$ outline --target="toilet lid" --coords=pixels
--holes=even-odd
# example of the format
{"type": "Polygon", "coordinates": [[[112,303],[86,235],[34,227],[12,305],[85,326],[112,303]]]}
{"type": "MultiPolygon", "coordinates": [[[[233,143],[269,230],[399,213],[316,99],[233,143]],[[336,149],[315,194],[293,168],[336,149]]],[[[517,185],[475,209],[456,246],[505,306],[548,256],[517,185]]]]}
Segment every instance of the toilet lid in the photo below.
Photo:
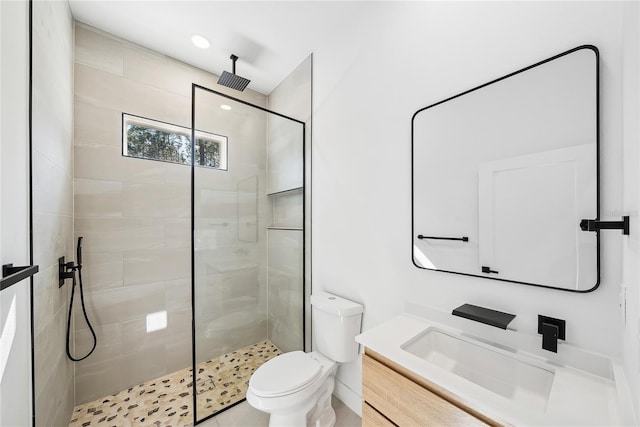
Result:
{"type": "Polygon", "coordinates": [[[313,381],[321,374],[321,365],[302,351],[293,351],[278,356],[268,361],[256,370],[250,379],[249,386],[255,395],[264,397],[285,395],[297,391],[313,381]]]}

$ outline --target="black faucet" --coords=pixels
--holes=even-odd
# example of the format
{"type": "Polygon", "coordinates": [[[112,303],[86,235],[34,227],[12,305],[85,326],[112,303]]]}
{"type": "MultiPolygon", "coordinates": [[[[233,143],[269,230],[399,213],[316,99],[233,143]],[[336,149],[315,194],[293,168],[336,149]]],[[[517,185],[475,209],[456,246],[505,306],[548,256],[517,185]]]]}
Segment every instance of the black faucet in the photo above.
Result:
{"type": "Polygon", "coordinates": [[[542,315],[538,315],[538,333],[542,335],[542,349],[557,353],[557,349],[558,339],[565,340],[566,332],[566,322],[562,319],[558,319],[542,315]]]}

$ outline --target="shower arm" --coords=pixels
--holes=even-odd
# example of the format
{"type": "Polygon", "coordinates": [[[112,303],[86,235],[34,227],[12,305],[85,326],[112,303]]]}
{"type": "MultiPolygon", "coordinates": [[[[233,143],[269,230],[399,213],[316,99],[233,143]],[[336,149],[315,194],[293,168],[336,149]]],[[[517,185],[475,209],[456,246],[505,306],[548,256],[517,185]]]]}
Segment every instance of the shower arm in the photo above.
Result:
{"type": "Polygon", "coordinates": [[[236,62],[238,58],[239,57],[233,54],[230,57],[230,58],[232,61],[232,74],[236,74],[236,62]]]}

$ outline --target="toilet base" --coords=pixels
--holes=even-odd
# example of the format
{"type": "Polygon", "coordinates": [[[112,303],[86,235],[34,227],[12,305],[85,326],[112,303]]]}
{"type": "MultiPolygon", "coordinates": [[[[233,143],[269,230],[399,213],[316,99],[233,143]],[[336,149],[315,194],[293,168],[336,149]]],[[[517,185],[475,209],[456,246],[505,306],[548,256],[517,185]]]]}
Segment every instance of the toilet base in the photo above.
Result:
{"type": "Polygon", "coordinates": [[[317,405],[311,410],[307,425],[311,427],[333,427],[336,421],[336,415],[331,403],[332,393],[335,382],[333,376],[330,380],[331,385],[327,390],[326,388],[320,397],[319,397],[317,405]]]}
{"type": "Polygon", "coordinates": [[[331,404],[332,394],[335,382],[334,377],[335,370],[330,377],[325,379],[321,387],[302,401],[295,402],[295,405],[283,405],[276,409],[266,409],[262,404],[261,399],[252,394],[250,390],[247,393],[247,401],[257,409],[261,410],[270,414],[269,421],[269,427],[334,427],[336,420],[336,416],[331,404]]]}
{"type": "Polygon", "coordinates": [[[269,427],[300,427],[304,426],[311,427],[334,427],[336,420],[336,416],[331,404],[332,393],[335,382],[333,376],[325,380],[322,389],[318,391],[319,395],[317,399],[309,400],[306,405],[301,406],[295,410],[275,411],[270,413],[269,423],[269,427]]]}

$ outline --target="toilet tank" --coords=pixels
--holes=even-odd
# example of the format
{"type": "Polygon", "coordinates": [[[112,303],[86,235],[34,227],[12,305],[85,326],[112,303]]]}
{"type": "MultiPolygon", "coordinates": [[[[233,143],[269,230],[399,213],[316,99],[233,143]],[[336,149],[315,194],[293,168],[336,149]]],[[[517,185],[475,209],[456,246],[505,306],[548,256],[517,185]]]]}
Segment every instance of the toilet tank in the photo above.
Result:
{"type": "Polygon", "coordinates": [[[315,343],[314,350],[337,362],[348,362],[356,358],[358,354],[358,345],[354,337],[360,333],[363,306],[352,301],[324,292],[314,292],[311,297],[312,315],[312,330],[315,343]]]}

